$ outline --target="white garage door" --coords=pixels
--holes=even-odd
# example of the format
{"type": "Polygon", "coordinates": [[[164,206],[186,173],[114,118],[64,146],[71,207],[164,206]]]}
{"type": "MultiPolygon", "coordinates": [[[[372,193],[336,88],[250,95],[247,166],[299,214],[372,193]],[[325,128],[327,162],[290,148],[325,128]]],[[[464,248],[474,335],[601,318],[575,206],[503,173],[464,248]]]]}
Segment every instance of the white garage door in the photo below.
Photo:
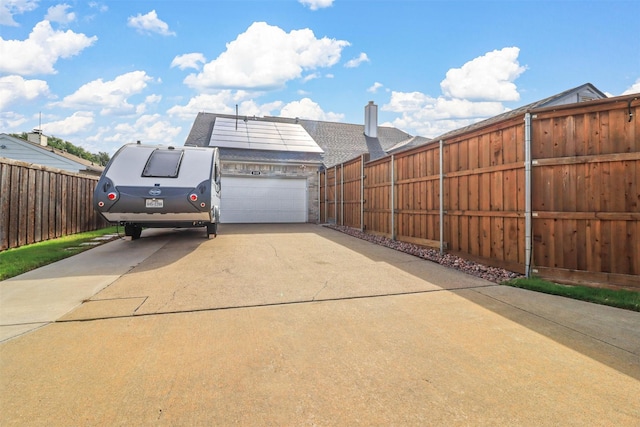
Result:
{"type": "Polygon", "coordinates": [[[257,177],[223,177],[221,183],[221,223],[278,223],[307,222],[307,200],[306,179],[285,179],[257,177]]]}

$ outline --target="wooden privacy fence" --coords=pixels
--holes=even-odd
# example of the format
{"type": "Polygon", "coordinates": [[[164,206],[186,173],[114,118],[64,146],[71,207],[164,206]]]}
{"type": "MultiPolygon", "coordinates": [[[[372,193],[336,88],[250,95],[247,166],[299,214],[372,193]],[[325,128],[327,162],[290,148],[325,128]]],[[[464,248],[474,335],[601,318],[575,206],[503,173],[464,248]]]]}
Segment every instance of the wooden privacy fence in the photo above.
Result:
{"type": "Polygon", "coordinates": [[[0,250],[16,247],[76,233],[98,229],[110,225],[95,213],[92,204],[93,191],[97,183],[98,178],[16,161],[0,157],[0,250]]]}
{"type": "Polygon", "coordinates": [[[321,221],[362,229],[366,232],[440,249],[485,264],[567,283],[596,284],[640,288],[640,119],[638,115],[640,97],[634,95],[533,110],[482,127],[451,133],[444,139],[370,162],[363,156],[320,172],[321,221]]]}

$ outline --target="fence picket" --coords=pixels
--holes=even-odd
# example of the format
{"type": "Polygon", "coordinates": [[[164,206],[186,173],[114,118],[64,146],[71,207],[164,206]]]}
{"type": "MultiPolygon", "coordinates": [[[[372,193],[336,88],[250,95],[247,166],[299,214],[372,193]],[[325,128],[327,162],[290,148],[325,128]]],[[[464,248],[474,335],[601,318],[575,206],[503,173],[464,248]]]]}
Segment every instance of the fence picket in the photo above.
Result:
{"type": "Polygon", "coordinates": [[[81,175],[7,159],[0,157],[0,250],[5,250],[74,233],[89,231],[108,226],[108,223],[96,214],[91,205],[93,191],[97,182],[97,177],[81,175]]]}

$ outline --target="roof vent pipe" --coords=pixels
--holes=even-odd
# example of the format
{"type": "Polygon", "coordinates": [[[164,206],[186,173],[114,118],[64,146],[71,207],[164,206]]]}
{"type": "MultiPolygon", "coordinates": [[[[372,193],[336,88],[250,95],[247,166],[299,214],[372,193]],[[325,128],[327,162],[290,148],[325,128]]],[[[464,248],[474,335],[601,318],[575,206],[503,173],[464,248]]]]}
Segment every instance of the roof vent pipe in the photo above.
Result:
{"type": "Polygon", "coordinates": [[[377,115],[378,107],[373,101],[369,101],[368,105],[365,106],[365,127],[364,132],[367,137],[377,138],[377,119],[378,121],[377,115]]]}

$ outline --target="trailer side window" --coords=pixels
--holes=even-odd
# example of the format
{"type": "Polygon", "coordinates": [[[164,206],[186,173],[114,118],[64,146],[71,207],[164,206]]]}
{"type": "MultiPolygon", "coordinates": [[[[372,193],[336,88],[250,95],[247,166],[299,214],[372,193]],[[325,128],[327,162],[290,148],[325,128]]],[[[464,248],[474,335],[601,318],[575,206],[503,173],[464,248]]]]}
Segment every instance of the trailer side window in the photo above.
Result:
{"type": "Polygon", "coordinates": [[[147,161],[142,174],[143,177],[152,177],[177,178],[183,154],[183,150],[178,150],[168,149],[170,150],[155,149],[152,153],[147,161]]]}

